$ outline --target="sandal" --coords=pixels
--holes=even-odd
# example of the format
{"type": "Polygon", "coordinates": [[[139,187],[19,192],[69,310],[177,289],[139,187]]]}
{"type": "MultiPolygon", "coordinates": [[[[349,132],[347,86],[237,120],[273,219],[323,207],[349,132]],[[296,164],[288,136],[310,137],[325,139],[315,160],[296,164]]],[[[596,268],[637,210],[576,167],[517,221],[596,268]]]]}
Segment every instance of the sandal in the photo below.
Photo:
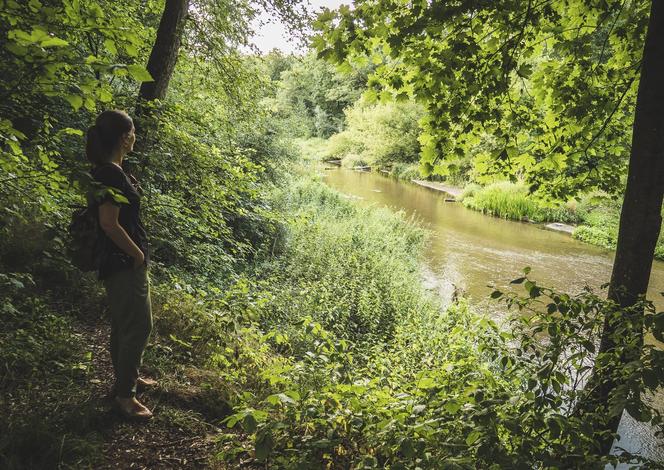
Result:
{"type": "Polygon", "coordinates": [[[154,379],[145,377],[146,378],[140,377],[137,380],[137,391],[140,392],[153,388],[157,387],[158,386],[158,382],[154,379]]]}

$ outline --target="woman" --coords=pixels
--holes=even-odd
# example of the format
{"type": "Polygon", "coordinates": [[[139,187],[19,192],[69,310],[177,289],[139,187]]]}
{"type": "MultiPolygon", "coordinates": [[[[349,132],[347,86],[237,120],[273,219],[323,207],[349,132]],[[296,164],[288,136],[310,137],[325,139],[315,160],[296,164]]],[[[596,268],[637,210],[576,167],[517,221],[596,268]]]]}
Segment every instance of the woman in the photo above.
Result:
{"type": "Polygon", "coordinates": [[[112,110],[102,112],[87,133],[86,156],[94,166],[92,175],[102,189],[95,192],[94,203],[98,208],[98,217],[100,229],[99,243],[99,277],[103,282],[107,291],[111,321],[110,350],[115,376],[114,392],[116,403],[121,413],[128,418],[149,419],[152,415],[151,411],[136,399],[137,386],[145,387],[156,384],[153,380],[139,378],[139,369],[152,326],[151,304],[148,274],[148,248],[146,232],[140,218],[140,188],[136,180],[123,170],[122,165],[125,155],[133,150],[135,131],[132,119],[123,111],[112,110]]]}

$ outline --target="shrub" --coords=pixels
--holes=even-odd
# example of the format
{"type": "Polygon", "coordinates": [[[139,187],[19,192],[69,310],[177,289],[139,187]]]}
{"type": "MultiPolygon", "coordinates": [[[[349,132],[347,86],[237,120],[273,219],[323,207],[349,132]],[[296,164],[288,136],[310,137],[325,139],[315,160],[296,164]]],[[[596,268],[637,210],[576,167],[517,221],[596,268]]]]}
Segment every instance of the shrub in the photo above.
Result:
{"type": "Polygon", "coordinates": [[[396,163],[418,163],[420,147],[418,139],[420,129],[418,123],[424,112],[421,106],[413,102],[367,105],[358,101],[354,106],[346,111],[346,129],[330,138],[329,153],[338,158],[342,158],[353,155],[362,160],[369,166],[388,167],[396,163]]]}
{"type": "MultiPolygon", "coordinates": [[[[583,385],[590,373],[588,362],[594,358],[599,328],[607,314],[611,323],[623,315],[615,305],[587,291],[573,297],[536,285],[527,275],[512,282],[525,285],[525,296],[494,291],[493,298],[506,297],[507,304],[516,310],[507,329],[501,331],[493,322],[469,310],[465,301],[442,312],[432,309],[419,310],[401,320],[392,339],[372,349],[352,341],[338,341],[332,333],[310,318],[304,318],[294,336],[310,346],[306,355],[291,367],[267,375],[281,374],[277,390],[242,405],[227,421],[229,426],[240,425],[255,438],[250,446],[239,446],[226,455],[233,459],[238,452],[259,462],[281,468],[438,468],[442,462],[464,468],[575,468],[583,465],[600,468],[609,463],[640,461],[632,455],[597,457],[592,451],[597,441],[593,430],[627,406],[637,419],[655,424],[661,423],[660,415],[643,401],[641,386],[654,391],[662,382],[663,357],[654,345],[645,346],[642,362],[623,376],[616,364],[620,355],[612,352],[597,358],[602,370],[626,383],[610,400],[579,416],[573,411],[584,398],[583,385]],[[366,356],[365,362],[356,361],[357,354],[366,356]]],[[[645,326],[658,338],[663,335],[661,318],[648,303],[645,326]]],[[[627,332],[618,327],[617,338],[627,332]]]]}

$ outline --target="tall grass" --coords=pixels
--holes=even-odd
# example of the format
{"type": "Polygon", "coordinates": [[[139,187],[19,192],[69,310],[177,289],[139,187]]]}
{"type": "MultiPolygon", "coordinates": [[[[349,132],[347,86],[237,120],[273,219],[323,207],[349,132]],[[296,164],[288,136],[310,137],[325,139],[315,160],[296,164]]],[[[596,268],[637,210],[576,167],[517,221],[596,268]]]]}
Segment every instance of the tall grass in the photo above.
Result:
{"type": "Polygon", "coordinates": [[[525,185],[508,182],[498,182],[487,186],[469,185],[462,194],[462,203],[467,207],[491,215],[507,219],[540,222],[574,222],[578,220],[578,216],[571,208],[564,206],[548,207],[531,195],[525,185]]]}
{"type": "Polygon", "coordinates": [[[270,308],[262,311],[263,321],[272,326],[290,324],[308,315],[339,337],[350,338],[363,342],[389,338],[399,320],[420,309],[427,308],[422,292],[417,261],[424,234],[422,230],[399,214],[395,214],[386,209],[361,207],[353,204],[320,182],[300,179],[278,196],[280,210],[293,216],[289,224],[285,252],[263,273],[271,296],[270,308]]]}

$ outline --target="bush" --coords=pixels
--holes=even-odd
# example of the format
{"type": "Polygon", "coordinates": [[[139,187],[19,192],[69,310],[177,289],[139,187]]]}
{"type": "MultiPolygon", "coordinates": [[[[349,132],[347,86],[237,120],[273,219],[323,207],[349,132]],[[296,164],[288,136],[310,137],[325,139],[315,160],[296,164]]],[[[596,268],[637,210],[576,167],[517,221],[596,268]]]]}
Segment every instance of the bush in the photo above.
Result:
{"type": "MultiPolygon", "coordinates": [[[[307,353],[287,368],[265,373],[279,378],[274,391],[243,404],[227,421],[229,426],[240,425],[253,436],[253,443],[219,455],[234,459],[238,453],[278,468],[438,468],[441,462],[467,468],[571,468],[640,461],[632,455],[596,457],[591,450],[596,444],[595,430],[625,406],[642,421],[662,424],[658,413],[642,401],[641,386],[653,391],[662,383],[664,358],[653,344],[645,347],[641,364],[622,376],[613,350],[597,359],[603,372],[624,382],[611,399],[580,417],[571,411],[585,399],[582,386],[591,372],[587,362],[594,358],[598,332],[606,315],[612,323],[623,316],[614,304],[585,291],[574,298],[537,285],[525,272],[526,276],[513,281],[526,289],[525,297],[494,291],[493,298],[506,297],[507,304],[517,310],[504,332],[491,321],[471,311],[464,301],[442,312],[423,308],[400,320],[391,339],[373,348],[351,341],[340,341],[327,329],[310,318],[302,319],[292,337],[309,346],[307,353]],[[542,332],[547,332],[547,340],[541,341],[542,332]]],[[[648,303],[645,323],[657,338],[663,334],[661,318],[648,303]]],[[[625,334],[627,330],[617,327],[616,338],[625,334]]],[[[282,347],[289,344],[290,338],[281,338],[282,347]]]]}
{"type": "Polygon", "coordinates": [[[362,160],[368,165],[374,167],[389,167],[396,163],[402,163],[413,164],[418,162],[420,149],[418,138],[420,131],[418,123],[424,112],[420,105],[412,102],[367,105],[359,101],[351,108],[346,111],[346,128],[343,132],[333,135],[330,139],[329,154],[337,158],[344,158],[351,157],[362,160]]]}

